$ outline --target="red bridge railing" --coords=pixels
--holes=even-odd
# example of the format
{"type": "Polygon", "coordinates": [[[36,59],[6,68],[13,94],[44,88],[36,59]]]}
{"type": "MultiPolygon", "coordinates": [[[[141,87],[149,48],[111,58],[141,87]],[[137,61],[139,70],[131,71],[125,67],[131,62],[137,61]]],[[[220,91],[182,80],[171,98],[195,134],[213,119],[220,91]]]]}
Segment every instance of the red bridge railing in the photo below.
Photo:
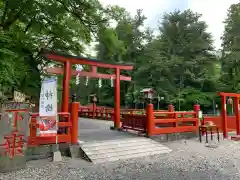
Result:
{"type": "Polygon", "coordinates": [[[145,133],[147,130],[147,121],[146,114],[122,114],[122,120],[121,118],[122,125],[122,129],[132,130],[137,131],[143,133],[145,133]]]}
{"type": "MultiPolygon", "coordinates": [[[[40,118],[39,115],[39,113],[33,113],[30,115],[31,119],[29,126],[30,131],[30,135],[28,139],[28,145],[37,146],[37,145],[48,144],[52,144],[56,143],[56,135],[42,136],[41,134],[37,133],[40,129],[40,127],[39,123],[37,119],[40,118]]],[[[58,114],[58,118],[65,122],[58,122],[58,125],[59,129],[63,128],[67,131],[62,134],[58,134],[58,142],[61,143],[65,142],[66,143],[70,143],[71,141],[71,130],[72,124],[70,120],[70,113],[63,112],[59,112],[58,114]]]]}

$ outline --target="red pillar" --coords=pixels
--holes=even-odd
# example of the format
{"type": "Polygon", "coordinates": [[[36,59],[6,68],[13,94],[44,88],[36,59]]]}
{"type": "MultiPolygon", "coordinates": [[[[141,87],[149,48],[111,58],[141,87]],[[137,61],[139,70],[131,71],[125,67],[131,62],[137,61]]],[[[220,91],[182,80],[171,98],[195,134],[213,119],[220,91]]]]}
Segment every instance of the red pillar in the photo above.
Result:
{"type": "Polygon", "coordinates": [[[64,71],[63,84],[62,99],[62,112],[69,112],[69,93],[71,73],[71,63],[69,61],[65,61],[67,62],[64,65],[64,71]]]}
{"type": "Polygon", "coordinates": [[[147,133],[148,137],[151,137],[153,135],[154,131],[154,125],[155,127],[154,121],[153,106],[153,104],[149,103],[147,106],[147,112],[146,110],[147,120],[147,133]]]}
{"type": "Polygon", "coordinates": [[[80,104],[79,102],[72,102],[71,105],[71,121],[72,125],[70,135],[71,133],[71,143],[73,144],[77,144],[78,142],[78,115],[80,104]]]}
{"type": "Polygon", "coordinates": [[[234,99],[235,112],[236,118],[236,129],[237,135],[240,135],[240,124],[239,109],[239,99],[240,98],[236,97],[234,99]]]}
{"type": "Polygon", "coordinates": [[[222,126],[223,136],[224,138],[228,138],[227,122],[227,118],[226,107],[226,96],[221,96],[221,110],[222,126]]]}
{"type": "MultiPolygon", "coordinates": [[[[168,107],[168,112],[174,112],[175,110],[173,105],[171,104],[169,104],[168,107]]],[[[174,114],[168,114],[168,118],[174,118],[174,114]]],[[[174,127],[176,127],[176,123],[168,123],[170,124],[174,127]]]]}
{"type": "MultiPolygon", "coordinates": [[[[195,104],[194,106],[195,118],[199,118],[200,105],[199,104],[195,104]]],[[[204,125],[203,119],[204,120],[203,118],[201,123],[201,119],[199,123],[199,121],[196,122],[196,127],[198,127],[200,122],[200,125],[204,125]]]]}
{"type": "Polygon", "coordinates": [[[114,128],[118,128],[116,129],[120,128],[120,69],[118,68],[116,68],[116,72],[115,87],[115,100],[114,115],[115,119],[114,117],[114,128]]]}
{"type": "Polygon", "coordinates": [[[168,112],[174,112],[174,106],[171,104],[169,104],[168,107],[168,112]]]}
{"type": "Polygon", "coordinates": [[[93,102],[92,107],[92,111],[93,115],[92,113],[92,118],[95,119],[96,111],[96,104],[97,103],[93,102]]]}

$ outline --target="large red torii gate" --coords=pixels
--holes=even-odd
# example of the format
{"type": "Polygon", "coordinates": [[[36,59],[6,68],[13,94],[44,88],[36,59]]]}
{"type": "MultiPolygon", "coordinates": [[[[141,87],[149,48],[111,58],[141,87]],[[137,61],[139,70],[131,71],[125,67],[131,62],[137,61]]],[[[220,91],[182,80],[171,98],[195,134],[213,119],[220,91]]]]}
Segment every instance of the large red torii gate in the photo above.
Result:
{"type": "Polygon", "coordinates": [[[131,81],[131,77],[125,76],[120,75],[120,70],[131,70],[133,69],[133,65],[120,64],[107,64],[98,60],[81,57],[74,56],[61,53],[58,53],[49,51],[45,51],[41,54],[47,59],[59,62],[64,63],[64,67],[62,68],[48,68],[47,67],[46,72],[50,74],[63,74],[63,81],[62,104],[62,112],[68,112],[69,110],[69,97],[70,79],[72,75],[76,75],[77,73],[81,76],[86,76],[95,78],[110,79],[112,78],[115,79],[115,96],[114,103],[115,101],[114,114],[114,127],[116,128],[120,128],[120,80],[127,81],[131,81]],[[92,66],[91,72],[81,71],[79,72],[72,70],[72,64],[75,64],[88,65],[92,66]],[[97,72],[97,67],[108,68],[113,69],[115,70],[115,74],[102,74],[97,72]]]}

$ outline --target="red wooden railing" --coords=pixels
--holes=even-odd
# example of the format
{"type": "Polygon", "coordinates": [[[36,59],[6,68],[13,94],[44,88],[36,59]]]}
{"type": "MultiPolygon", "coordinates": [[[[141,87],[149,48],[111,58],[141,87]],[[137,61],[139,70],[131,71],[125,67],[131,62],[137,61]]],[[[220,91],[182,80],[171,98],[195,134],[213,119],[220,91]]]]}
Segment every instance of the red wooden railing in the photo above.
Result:
{"type": "Polygon", "coordinates": [[[122,125],[122,129],[133,130],[140,132],[145,133],[147,129],[147,121],[146,114],[122,114],[122,120],[121,118],[122,125]]]}
{"type": "MultiPolygon", "coordinates": [[[[220,132],[221,131],[223,130],[222,123],[222,117],[220,116],[204,116],[203,119],[203,124],[205,124],[207,122],[212,122],[219,127],[220,132]]],[[[227,116],[227,125],[228,131],[236,131],[236,116],[227,116]]]]}
{"type": "Polygon", "coordinates": [[[196,112],[179,112],[175,111],[177,112],[153,112],[154,117],[153,118],[153,122],[152,133],[153,135],[164,134],[174,133],[185,132],[196,132],[198,129],[198,120],[196,112]],[[169,118],[164,117],[163,119],[161,116],[161,115],[165,115],[169,118]],[[169,117],[169,115],[172,115],[172,117],[169,117]]]}
{"type": "MultiPolygon", "coordinates": [[[[96,106],[93,104],[86,106],[81,106],[79,109],[79,117],[89,118],[94,119],[107,120],[111,120],[112,122],[114,115],[114,108],[110,108],[102,106],[96,106]]],[[[144,109],[121,109],[120,112],[121,116],[124,114],[146,114],[146,110],[144,109]]],[[[164,112],[167,110],[155,110],[158,112],[164,112]]]]}
{"type": "MultiPolygon", "coordinates": [[[[56,141],[56,135],[44,136],[39,135],[41,134],[37,134],[39,128],[39,124],[37,120],[38,116],[39,118],[39,113],[32,113],[31,116],[31,120],[29,126],[30,131],[30,135],[28,139],[28,145],[32,146],[36,146],[44,144],[54,144],[56,141]]],[[[58,142],[61,143],[65,142],[66,143],[70,143],[71,141],[71,130],[72,124],[70,120],[70,113],[62,112],[58,112],[58,118],[64,120],[64,122],[59,122],[58,125],[59,129],[61,128],[65,128],[67,129],[66,133],[62,134],[58,134],[58,142]]]]}
{"type": "Polygon", "coordinates": [[[198,111],[199,106],[194,107],[194,110],[189,112],[182,112],[174,111],[174,109],[172,105],[170,105],[168,111],[153,111],[153,105],[149,104],[147,109],[147,113],[142,115],[131,113],[133,114],[123,114],[122,117],[122,128],[125,129],[129,129],[134,130],[140,132],[146,132],[148,136],[181,132],[197,132],[198,130],[198,111]]]}
{"type": "Polygon", "coordinates": [[[94,109],[91,107],[80,107],[79,110],[79,116],[82,117],[96,119],[108,120],[112,120],[113,119],[113,115],[114,109],[110,108],[97,107],[94,109]]]}

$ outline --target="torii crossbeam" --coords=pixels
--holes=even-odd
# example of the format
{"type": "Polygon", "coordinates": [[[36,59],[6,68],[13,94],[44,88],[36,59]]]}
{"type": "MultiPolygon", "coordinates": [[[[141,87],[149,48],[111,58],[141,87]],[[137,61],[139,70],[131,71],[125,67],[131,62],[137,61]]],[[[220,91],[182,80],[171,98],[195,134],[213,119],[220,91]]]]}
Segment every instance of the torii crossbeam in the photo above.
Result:
{"type": "Polygon", "coordinates": [[[77,73],[81,76],[86,76],[95,78],[110,79],[112,78],[115,79],[115,94],[114,121],[114,127],[116,128],[120,128],[120,80],[127,81],[131,81],[131,77],[125,76],[120,75],[120,70],[131,70],[133,69],[133,65],[120,64],[108,64],[95,59],[91,59],[87,58],[68,55],[61,53],[52,52],[48,51],[44,51],[46,52],[43,52],[43,56],[48,59],[51,60],[64,63],[64,68],[48,68],[47,67],[46,72],[50,74],[62,74],[64,75],[63,82],[62,103],[62,112],[68,112],[69,110],[69,91],[70,79],[72,75],[76,75],[77,73]],[[72,70],[72,64],[75,64],[88,65],[92,66],[92,70],[91,72],[81,71],[79,72],[72,70]],[[115,70],[115,74],[106,74],[98,73],[97,71],[97,67],[108,68],[113,69],[115,70]]]}

